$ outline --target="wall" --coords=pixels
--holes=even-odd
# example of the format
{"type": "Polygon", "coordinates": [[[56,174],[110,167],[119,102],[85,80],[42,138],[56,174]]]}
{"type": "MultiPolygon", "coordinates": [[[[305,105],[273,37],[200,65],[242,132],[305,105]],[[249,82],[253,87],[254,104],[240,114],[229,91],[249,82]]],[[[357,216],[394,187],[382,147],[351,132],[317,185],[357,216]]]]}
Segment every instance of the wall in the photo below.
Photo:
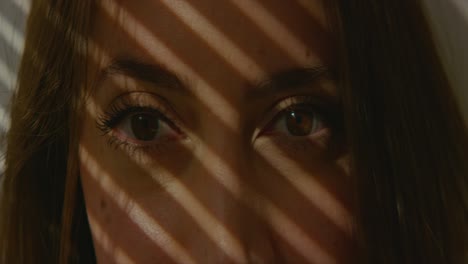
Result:
{"type": "Polygon", "coordinates": [[[24,40],[23,36],[25,24],[25,20],[30,8],[30,0],[0,0],[0,176],[3,170],[3,154],[4,144],[2,144],[5,133],[8,129],[9,125],[8,112],[8,104],[15,83],[16,75],[19,64],[19,60],[21,56],[23,48],[24,40]]]}
{"type": "Polygon", "coordinates": [[[438,40],[439,50],[446,68],[448,75],[452,82],[456,91],[460,106],[465,118],[466,123],[468,124],[468,50],[468,0],[425,0],[426,5],[430,18],[435,36],[438,40]]]}

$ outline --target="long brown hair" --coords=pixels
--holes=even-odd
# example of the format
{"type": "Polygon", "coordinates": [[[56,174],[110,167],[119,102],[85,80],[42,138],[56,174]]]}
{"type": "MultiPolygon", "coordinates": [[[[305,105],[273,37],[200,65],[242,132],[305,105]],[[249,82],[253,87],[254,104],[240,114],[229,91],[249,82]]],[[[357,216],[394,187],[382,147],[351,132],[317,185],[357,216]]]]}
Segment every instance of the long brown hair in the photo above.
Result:
{"type": "MultiPolygon", "coordinates": [[[[6,166],[1,205],[0,244],[0,262],[5,263],[59,263],[59,255],[81,256],[74,262],[87,262],[84,252],[77,255],[77,239],[72,238],[70,227],[81,224],[71,220],[77,190],[77,171],[76,157],[73,140],[77,140],[77,113],[80,90],[86,73],[86,41],[80,37],[87,36],[91,14],[90,1],[80,1],[52,0],[50,1],[33,1],[27,25],[26,42],[18,78],[17,88],[13,96],[11,107],[11,127],[7,137],[6,166]]],[[[88,238],[88,244],[93,245],[88,238]]]]}
{"type": "MultiPolygon", "coordinates": [[[[419,1],[344,0],[330,5],[330,15],[337,36],[341,95],[344,108],[345,124],[351,159],[351,171],[357,180],[356,191],[359,206],[355,216],[358,226],[357,238],[361,252],[359,263],[466,263],[468,239],[468,135],[438,56],[419,1]]],[[[80,103],[80,90],[86,82],[86,39],[90,32],[93,6],[91,1],[48,0],[34,2],[28,23],[25,49],[11,111],[12,121],[7,141],[6,168],[0,212],[0,262],[7,263],[90,263],[95,261],[79,180],[76,153],[80,103]]]]}
{"type": "Polygon", "coordinates": [[[366,261],[372,263],[468,263],[468,143],[467,130],[453,96],[451,88],[436,52],[432,36],[423,13],[420,1],[340,0],[340,8],[336,11],[341,33],[338,43],[342,43],[342,96],[345,108],[344,112],[352,160],[353,172],[358,180],[357,189],[359,209],[357,213],[361,247],[366,261]]]}

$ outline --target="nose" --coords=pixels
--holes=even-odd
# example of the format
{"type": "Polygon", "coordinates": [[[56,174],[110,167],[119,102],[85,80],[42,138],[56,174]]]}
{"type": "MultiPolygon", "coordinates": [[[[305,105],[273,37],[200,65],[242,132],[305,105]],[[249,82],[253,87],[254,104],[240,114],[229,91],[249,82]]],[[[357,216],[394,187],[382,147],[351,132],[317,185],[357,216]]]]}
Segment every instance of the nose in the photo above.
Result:
{"type": "MultiPolygon", "coordinates": [[[[280,259],[275,252],[274,239],[262,213],[262,206],[259,194],[254,191],[255,171],[248,140],[243,140],[241,136],[232,133],[222,132],[222,129],[210,129],[200,141],[195,149],[195,160],[186,171],[186,178],[192,181],[190,185],[200,191],[203,201],[216,220],[210,231],[217,233],[211,236],[216,238],[219,251],[211,251],[206,253],[206,263],[279,263],[280,259]]],[[[197,245],[192,248],[199,248],[197,245]]]]}

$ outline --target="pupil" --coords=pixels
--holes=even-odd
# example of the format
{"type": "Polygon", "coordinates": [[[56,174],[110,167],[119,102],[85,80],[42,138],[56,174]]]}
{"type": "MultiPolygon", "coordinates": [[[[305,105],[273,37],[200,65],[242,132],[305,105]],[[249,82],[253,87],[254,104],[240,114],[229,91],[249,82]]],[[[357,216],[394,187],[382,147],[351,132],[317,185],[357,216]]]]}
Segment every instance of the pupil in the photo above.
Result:
{"type": "Polygon", "coordinates": [[[296,136],[304,136],[308,135],[311,131],[313,126],[313,117],[309,114],[304,112],[298,111],[289,111],[286,117],[286,125],[288,130],[291,135],[296,136]]]}
{"type": "Polygon", "coordinates": [[[154,139],[159,129],[159,119],[151,115],[145,114],[137,114],[131,117],[131,128],[134,135],[136,139],[140,140],[147,141],[154,139]]]}

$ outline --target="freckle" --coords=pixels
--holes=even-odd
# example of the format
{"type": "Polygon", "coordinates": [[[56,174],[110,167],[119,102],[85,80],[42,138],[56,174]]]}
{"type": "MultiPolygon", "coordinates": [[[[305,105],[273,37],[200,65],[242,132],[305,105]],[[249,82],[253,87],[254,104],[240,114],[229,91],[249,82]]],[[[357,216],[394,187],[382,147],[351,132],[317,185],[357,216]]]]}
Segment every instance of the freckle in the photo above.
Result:
{"type": "Polygon", "coordinates": [[[105,210],[107,206],[106,202],[103,198],[100,202],[100,208],[103,210],[105,210]]]}

